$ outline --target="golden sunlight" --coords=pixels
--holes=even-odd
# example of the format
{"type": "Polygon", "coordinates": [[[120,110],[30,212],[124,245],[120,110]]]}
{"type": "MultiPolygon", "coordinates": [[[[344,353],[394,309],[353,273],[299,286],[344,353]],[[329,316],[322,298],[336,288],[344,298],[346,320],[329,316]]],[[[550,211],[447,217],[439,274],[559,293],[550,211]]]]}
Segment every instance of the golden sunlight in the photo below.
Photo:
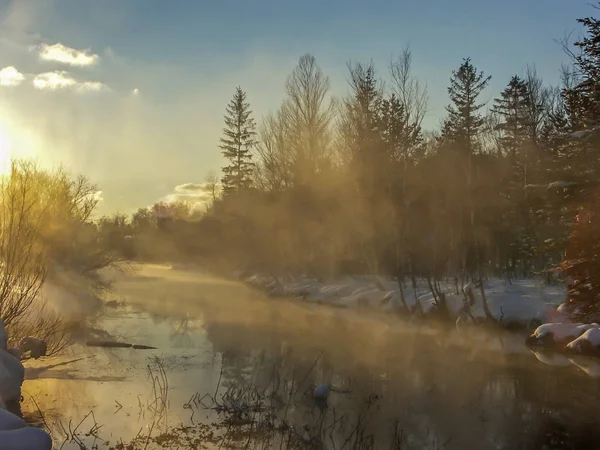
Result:
{"type": "Polygon", "coordinates": [[[8,173],[10,169],[11,160],[12,156],[12,142],[0,123],[0,175],[4,175],[8,173]]]}

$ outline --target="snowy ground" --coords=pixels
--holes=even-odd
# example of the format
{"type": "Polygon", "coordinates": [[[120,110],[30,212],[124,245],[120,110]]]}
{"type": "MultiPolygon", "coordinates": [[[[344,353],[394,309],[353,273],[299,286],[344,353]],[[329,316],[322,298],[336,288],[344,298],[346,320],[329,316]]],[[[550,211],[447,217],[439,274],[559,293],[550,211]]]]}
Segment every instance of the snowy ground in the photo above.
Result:
{"type": "MultiPolygon", "coordinates": [[[[563,284],[548,285],[543,280],[532,278],[507,282],[499,279],[485,281],[484,288],[490,311],[496,320],[500,320],[501,326],[536,329],[526,341],[534,347],[543,347],[574,356],[579,355],[600,356],[600,325],[571,323],[565,308],[566,289],[563,284]]],[[[235,276],[247,285],[263,290],[273,297],[284,297],[344,308],[365,308],[385,312],[406,313],[396,281],[368,276],[345,277],[324,283],[312,278],[278,278],[268,275],[255,274],[250,276],[239,275],[235,276]]],[[[470,315],[463,313],[466,295],[455,293],[455,287],[449,283],[440,287],[445,296],[451,320],[456,320],[457,327],[485,317],[480,289],[470,285],[464,286],[465,291],[470,289],[475,301],[470,315]]],[[[435,303],[433,295],[425,282],[421,282],[415,290],[408,282],[404,287],[404,300],[409,310],[415,312],[418,304],[426,315],[434,311],[435,303]]],[[[565,356],[555,355],[565,364],[576,364],[565,356]]]]}
{"type": "MultiPolygon", "coordinates": [[[[248,285],[265,291],[273,297],[285,297],[349,308],[369,308],[386,312],[405,312],[397,282],[390,279],[380,279],[379,283],[371,276],[346,277],[323,283],[311,278],[291,279],[276,278],[269,275],[254,274],[256,275],[236,277],[248,285]]],[[[496,319],[502,318],[503,324],[524,326],[536,321],[540,323],[560,321],[560,314],[555,310],[565,298],[565,288],[563,284],[548,285],[539,279],[515,280],[510,284],[502,280],[490,280],[485,283],[485,293],[491,311],[496,319]]],[[[408,282],[403,289],[405,302],[409,309],[414,310],[419,302],[425,314],[431,312],[435,306],[433,295],[425,282],[420,282],[416,290],[408,282]]],[[[453,285],[449,284],[440,286],[445,295],[451,318],[458,319],[461,313],[465,298],[462,293],[457,295],[453,285]]],[[[475,304],[471,309],[473,317],[484,317],[483,303],[479,288],[473,288],[475,304]]]]}

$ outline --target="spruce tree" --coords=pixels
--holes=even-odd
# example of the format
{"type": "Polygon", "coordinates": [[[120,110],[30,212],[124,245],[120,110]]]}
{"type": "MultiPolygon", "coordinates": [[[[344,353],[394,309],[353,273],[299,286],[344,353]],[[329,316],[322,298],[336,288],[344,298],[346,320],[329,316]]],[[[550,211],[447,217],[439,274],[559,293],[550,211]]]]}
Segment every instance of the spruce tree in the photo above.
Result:
{"type": "Polygon", "coordinates": [[[524,149],[526,143],[529,125],[530,121],[528,109],[529,103],[527,86],[524,80],[517,76],[513,76],[508,85],[502,93],[500,97],[494,100],[493,112],[501,116],[501,121],[493,128],[501,133],[500,140],[501,150],[512,159],[515,160],[519,151],[524,149]]]}
{"type": "Polygon", "coordinates": [[[380,114],[383,97],[375,75],[375,70],[372,64],[366,66],[359,63],[353,66],[349,64],[350,78],[350,84],[352,91],[352,97],[346,101],[346,112],[343,132],[350,152],[350,157],[358,178],[358,188],[367,195],[377,195],[378,186],[381,181],[381,169],[390,167],[386,162],[386,149],[382,142],[380,114]]]}
{"type": "Polygon", "coordinates": [[[223,173],[222,182],[224,194],[228,194],[249,188],[252,182],[251,177],[254,165],[252,161],[252,150],[256,143],[255,121],[251,116],[252,112],[249,104],[246,100],[246,93],[238,86],[232,100],[227,106],[224,118],[225,124],[223,131],[224,136],[220,139],[223,156],[229,160],[229,165],[222,169],[223,173]]]}
{"type": "Polygon", "coordinates": [[[570,135],[572,141],[563,146],[557,153],[564,165],[568,164],[571,171],[570,177],[555,181],[554,185],[563,187],[564,197],[563,209],[578,209],[568,240],[564,259],[561,266],[569,281],[569,290],[568,297],[574,320],[593,322],[600,320],[600,192],[597,181],[600,173],[600,96],[600,20],[591,17],[579,20],[587,30],[587,36],[575,45],[581,49],[581,54],[575,58],[575,63],[581,82],[572,88],[564,91],[571,126],[577,131],[570,135]]]}
{"type": "Polygon", "coordinates": [[[458,70],[452,72],[448,92],[452,103],[446,107],[448,116],[443,125],[442,132],[443,140],[456,144],[461,150],[470,155],[476,153],[479,148],[477,138],[483,128],[485,121],[484,117],[479,112],[486,103],[478,103],[478,98],[489,83],[491,76],[485,76],[483,72],[478,72],[469,58],[465,58],[458,70]]]}

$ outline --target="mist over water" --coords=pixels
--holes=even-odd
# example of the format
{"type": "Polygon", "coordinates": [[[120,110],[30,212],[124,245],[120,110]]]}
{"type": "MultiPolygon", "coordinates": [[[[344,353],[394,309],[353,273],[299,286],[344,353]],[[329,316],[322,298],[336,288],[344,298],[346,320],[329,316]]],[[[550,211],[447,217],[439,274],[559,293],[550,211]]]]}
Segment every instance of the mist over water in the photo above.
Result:
{"type": "MultiPolygon", "coordinates": [[[[238,387],[276,393],[275,422],[284,420],[304,432],[327,435],[327,448],[340,448],[354,430],[359,430],[366,448],[387,448],[400,431],[404,448],[492,449],[577,448],[597,437],[596,429],[598,382],[572,366],[561,368],[544,364],[524,347],[522,336],[476,330],[466,335],[441,325],[413,325],[395,318],[268,298],[235,282],[230,282],[196,270],[177,270],[164,266],[140,266],[131,276],[114,275],[113,298],[125,303],[115,307],[105,307],[94,322],[94,332],[104,330],[103,338],[155,346],[159,350],[105,349],[75,345],[64,355],[31,365],[24,391],[26,413],[36,415],[32,396],[60,436],[59,422],[78,422],[93,410],[96,423],[104,425],[97,441],[128,441],[155,422],[147,406],[153,397],[153,385],[147,367],[157,370],[155,356],[164,368],[168,382],[168,409],[155,426],[157,433],[183,425],[222,423],[223,417],[191,399],[205,396],[222,395],[238,387]],[[331,385],[327,410],[320,410],[312,397],[312,385],[331,385]]],[[[234,445],[235,439],[225,434],[223,445],[234,445]]],[[[282,436],[276,436],[268,446],[279,447],[282,436]]],[[[82,427],[92,428],[89,417],[82,427]]],[[[210,398],[204,397],[203,404],[210,406],[210,398]]],[[[94,437],[87,436],[86,441],[91,446],[94,437]]],[[[244,446],[246,435],[237,443],[244,446]]],[[[72,441],[66,448],[77,448],[72,441]]]]}

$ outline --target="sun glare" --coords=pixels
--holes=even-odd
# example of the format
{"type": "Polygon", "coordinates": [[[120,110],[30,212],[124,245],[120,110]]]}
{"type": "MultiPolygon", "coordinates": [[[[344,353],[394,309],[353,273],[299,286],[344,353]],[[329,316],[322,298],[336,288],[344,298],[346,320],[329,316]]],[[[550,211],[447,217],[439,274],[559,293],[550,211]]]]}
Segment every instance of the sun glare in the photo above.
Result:
{"type": "Polygon", "coordinates": [[[0,175],[4,175],[8,173],[10,167],[12,152],[12,142],[0,125],[0,175]]]}

